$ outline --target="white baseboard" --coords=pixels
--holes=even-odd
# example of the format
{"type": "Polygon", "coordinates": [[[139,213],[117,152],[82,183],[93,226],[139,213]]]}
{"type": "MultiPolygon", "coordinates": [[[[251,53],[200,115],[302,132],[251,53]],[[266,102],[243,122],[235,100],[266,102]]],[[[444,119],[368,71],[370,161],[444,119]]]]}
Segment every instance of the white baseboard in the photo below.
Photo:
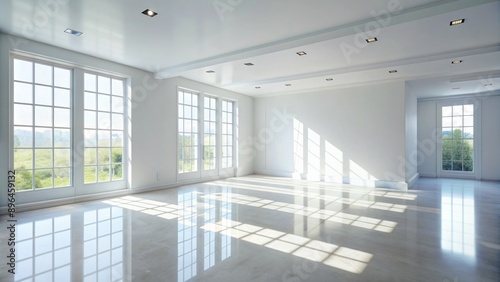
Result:
{"type": "Polygon", "coordinates": [[[419,179],[419,173],[417,173],[407,181],[408,185],[408,188],[411,188],[415,182],[419,179]]]}
{"type": "Polygon", "coordinates": [[[437,174],[436,173],[428,172],[419,172],[419,177],[426,178],[437,178],[437,174]]]}

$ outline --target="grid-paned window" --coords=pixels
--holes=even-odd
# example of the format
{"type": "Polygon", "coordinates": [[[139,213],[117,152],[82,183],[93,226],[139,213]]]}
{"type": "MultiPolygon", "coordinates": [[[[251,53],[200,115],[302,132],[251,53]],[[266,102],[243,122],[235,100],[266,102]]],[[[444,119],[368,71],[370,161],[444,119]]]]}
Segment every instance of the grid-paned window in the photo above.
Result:
{"type": "Polygon", "coordinates": [[[442,171],[463,171],[470,172],[474,171],[473,165],[474,147],[474,104],[467,104],[465,105],[460,105],[446,106],[442,107],[442,171]]]}
{"type": "Polygon", "coordinates": [[[221,123],[222,131],[221,137],[222,141],[222,159],[221,168],[229,168],[233,166],[233,142],[234,134],[233,136],[234,118],[234,102],[222,100],[222,119],[221,123]]]}
{"type": "Polygon", "coordinates": [[[211,170],[216,169],[216,163],[217,157],[216,153],[217,145],[217,128],[216,130],[217,122],[217,98],[209,97],[204,97],[204,157],[203,155],[204,170],[211,170]]]}
{"type": "Polygon", "coordinates": [[[199,120],[198,113],[198,95],[199,94],[184,90],[179,90],[178,95],[178,172],[183,173],[194,172],[198,171],[198,160],[199,144],[198,137],[199,132],[198,127],[199,120]]]}
{"type": "Polygon", "coordinates": [[[13,138],[14,168],[17,172],[16,187],[17,191],[59,187],[66,187],[71,185],[72,168],[71,161],[72,156],[71,135],[72,125],[71,120],[72,110],[71,106],[72,78],[72,71],[66,68],[24,59],[13,59],[13,138]]]}
{"type": "Polygon", "coordinates": [[[115,79],[107,76],[85,73],[84,78],[84,144],[85,148],[84,157],[84,183],[87,184],[91,183],[123,180],[124,126],[125,128],[124,111],[124,81],[120,79],[115,79]]]}

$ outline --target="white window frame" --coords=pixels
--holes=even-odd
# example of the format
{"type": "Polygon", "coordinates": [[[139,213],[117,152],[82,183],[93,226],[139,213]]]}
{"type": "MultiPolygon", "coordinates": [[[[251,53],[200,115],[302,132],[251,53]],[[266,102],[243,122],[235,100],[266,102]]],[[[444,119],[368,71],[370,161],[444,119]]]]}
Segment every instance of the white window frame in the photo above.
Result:
{"type": "Polygon", "coordinates": [[[453,99],[441,101],[437,103],[436,118],[436,124],[439,132],[437,140],[437,157],[436,161],[437,165],[437,178],[455,178],[472,179],[481,180],[481,101],[476,98],[465,98],[463,99],[453,99]],[[474,107],[474,135],[473,139],[474,141],[473,168],[473,172],[461,171],[453,171],[443,170],[442,166],[443,166],[442,158],[443,150],[442,146],[443,142],[442,133],[442,108],[448,106],[465,105],[471,103],[474,107]]]}
{"type": "Polygon", "coordinates": [[[71,100],[71,174],[71,185],[67,187],[18,191],[16,195],[18,204],[24,204],[54,200],[114,191],[130,189],[128,185],[128,172],[129,168],[128,159],[129,150],[128,129],[128,121],[129,115],[128,106],[130,77],[120,74],[98,70],[80,65],[27,53],[19,51],[11,51],[10,55],[9,82],[10,88],[9,95],[10,99],[9,106],[9,166],[12,171],[14,167],[14,127],[13,123],[14,117],[14,113],[13,109],[14,105],[13,93],[14,79],[14,59],[26,60],[57,67],[69,69],[72,71],[71,100]],[[124,146],[122,158],[123,164],[122,171],[123,179],[118,181],[99,183],[92,185],[84,185],[83,180],[83,154],[84,150],[83,141],[84,104],[83,75],[86,72],[92,72],[106,76],[113,77],[124,81],[124,146]]]}
{"type": "Polygon", "coordinates": [[[177,121],[176,132],[177,136],[176,140],[176,156],[177,182],[182,182],[204,178],[213,177],[211,178],[228,177],[232,177],[235,175],[237,166],[237,138],[238,134],[237,129],[237,118],[238,106],[237,101],[200,91],[189,89],[178,85],[176,94],[177,98],[177,121]],[[179,91],[186,91],[192,93],[196,93],[198,97],[198,160],[197,164],[198,168],[196,172],[190,172],[184,173],[179,171],[179,118],[179,91]],[[212,170],[204,170],[203,160],[204,148],[204,112],[205,108],[204,103],[204,97],[218,98],[217,99],[216,130],[217,128],[216,141],[217,145],[216,150],[217,159],[216,160],[216,168],[212,170]],[[232,136],[232,166],[222,169],[222,101],[231,102],[233,106],[232,113],[232,127],[233,131],[232,136]]]}

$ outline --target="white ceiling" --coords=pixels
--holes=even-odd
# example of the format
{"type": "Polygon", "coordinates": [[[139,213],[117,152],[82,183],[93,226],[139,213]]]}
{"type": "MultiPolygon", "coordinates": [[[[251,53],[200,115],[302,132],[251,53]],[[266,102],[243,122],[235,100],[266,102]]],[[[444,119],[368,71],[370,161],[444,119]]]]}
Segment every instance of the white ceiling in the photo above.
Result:
{"type": "MultiPolygon", "coordinates": [[[[475,83],[500,72],[500,0],[377,0],[355,1],[333,0],[152,0],[144,1],[122,0],[2,0],[0,7],[0,31],[151,71],[159,78],[180,76],[252,96],[305,91],[315,88],[334,87],[383,81],[407,81],[423,97],[471,93],[471,86],[451,86],[449,81],[457,77],[476,77],[475,83]],[[140,13],[148,7],[160,14],[152,19],[140,13]],[[77,37],[62,32],[67,28],[83,31],[83,36],[77,37]],[[449,27],[449,21],[465,17],[465,24],[449,27]],[[367,44],[363,41],[371,34],[378,38],[378,42],[367,44]],[[451,65],[451,60],[462,59],[463,64],[451,65]],[[297,51],[305,51],[308,55],[299,57],[297,51]],[[387,72],[393,69],[399,70],[394,75],[387,72]],[[244,66],[249,61],[255,66],[244,66]],[[214,69],[212,75],[205,72],[214,69]]],[[[500,89],[497,79],[490,88],[500,89]]]]}

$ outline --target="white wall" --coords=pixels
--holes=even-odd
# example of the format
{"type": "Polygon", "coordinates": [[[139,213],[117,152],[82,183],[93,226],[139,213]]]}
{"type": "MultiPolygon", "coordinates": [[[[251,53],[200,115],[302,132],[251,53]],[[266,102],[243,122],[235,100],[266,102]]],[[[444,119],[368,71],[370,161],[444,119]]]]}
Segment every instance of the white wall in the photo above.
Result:
{"type": "MultiPolygon", "coordinates": [[[[224,90],[183,78],[178,77],[159,81],[157,87],[146,96],[146,98],[137,103],[137,107],[133,111],[132,125],[133,129],[132,180],[132,189],[139,189],[176,183],[176,169],[177,163],[176,159],[177,125],[177,90],[178,86],[223,97],[237,101],[239,113],[239,145],[242,146],[244,142],[252,136],[252,121],[253,99],[247,96],[224,90]],[[157,171],[160,175],[160,181],[157,181],[157,171]]],[[[239,157],[238,170],[239,176],[253,173],[253,161],[241,152],[239,157]]]]}
{"type": "MultiPolygon", "coordinates": [[[[480,172],[479,179],[488,180],[500,180],[500,152],[499,148],[500,140],[500,98],[499,93],[490,93],[486,95],[464,96],[467,101],[477,101],[480,105],[481,119],[481,128],[480,145],[481,149],[480,162],[480,172]]],[[[437,177],[437,156],[436,135],[439,131],[437,129],[437,112],[438,104],[447,101],[447,99],[424,99],[418,101],[418,142],[419,154],[421,158],[418,170],[421,177],[437,177]]]]}
{"type": "Polygon", "coordinates": [[[406,182],[410,184],[414,183],[418,177],[418,161],[417,138],[417,98],[415,94],[410,87],[406,83],[405,108],[405,126],[406,132],[405,136],[406,140],[406,182]]]}
{"type": "MultiPolygon", "coordinates": [[[[61,61],[65,61],[76,65],[123,75],[130,78],[131,102],[129,106],[129,113],[131,117],[131,129],[129,133],[131,137],[131,154],[129,154],[131,163],[128,187],[134,190],[140,190],[146,188],[167,186],[176,183],[176,162],[177,96],[177,86],[188,88],[235,100],[239,108],[239,145],[243,146],[247,140],[251,140],[253,127],[252,121],[253,99],[247,96],[220,89],[182,78],[175,78],[164,80],[156,80],[151,73],[141,70],[63,49],[7,35],[0,33],[0,172],[0,183],[7,183],[7,171],[9,167],[9,87],[10,51],[14,49],[61,61]],[[157,171],[161,179],[157,181],[157,171]]],[[[239,154],[238,176],[253,173],[253,163],[248,150],[245,155],[239,154]]],[[[4,207],[6,203],[6,193],[0,193],[0,207],[4,207]]]]}
{"type": "Polygon", "coordinates": [[[406,188],[405,158],[406,154],[406,116],[405,83],[399,82],[329,90],[318,90],[307,93],[259,98],[254,101],[254,127],[256,155],[254,169],[256,173],[289,176],[293,175],[311,179],[315,178],[386,187],[406,188]],[[304,150],[294,150],[294,119],[296,124],[302,123],[304,127],[304,150]],[[314,140],[317,133],[319,141],[314,140]],[[303,161],[299,160],[302,153],[303,161]]]}
{"type": "Polygon", "coordinates": [[[419,154],[418,171],[420,177],[437,177],[437,147],[436,143],[437,125],[436,117],[437,113],[437,105],[435,101],[419,101],[417,104],[417,130],[419,154]]]}

